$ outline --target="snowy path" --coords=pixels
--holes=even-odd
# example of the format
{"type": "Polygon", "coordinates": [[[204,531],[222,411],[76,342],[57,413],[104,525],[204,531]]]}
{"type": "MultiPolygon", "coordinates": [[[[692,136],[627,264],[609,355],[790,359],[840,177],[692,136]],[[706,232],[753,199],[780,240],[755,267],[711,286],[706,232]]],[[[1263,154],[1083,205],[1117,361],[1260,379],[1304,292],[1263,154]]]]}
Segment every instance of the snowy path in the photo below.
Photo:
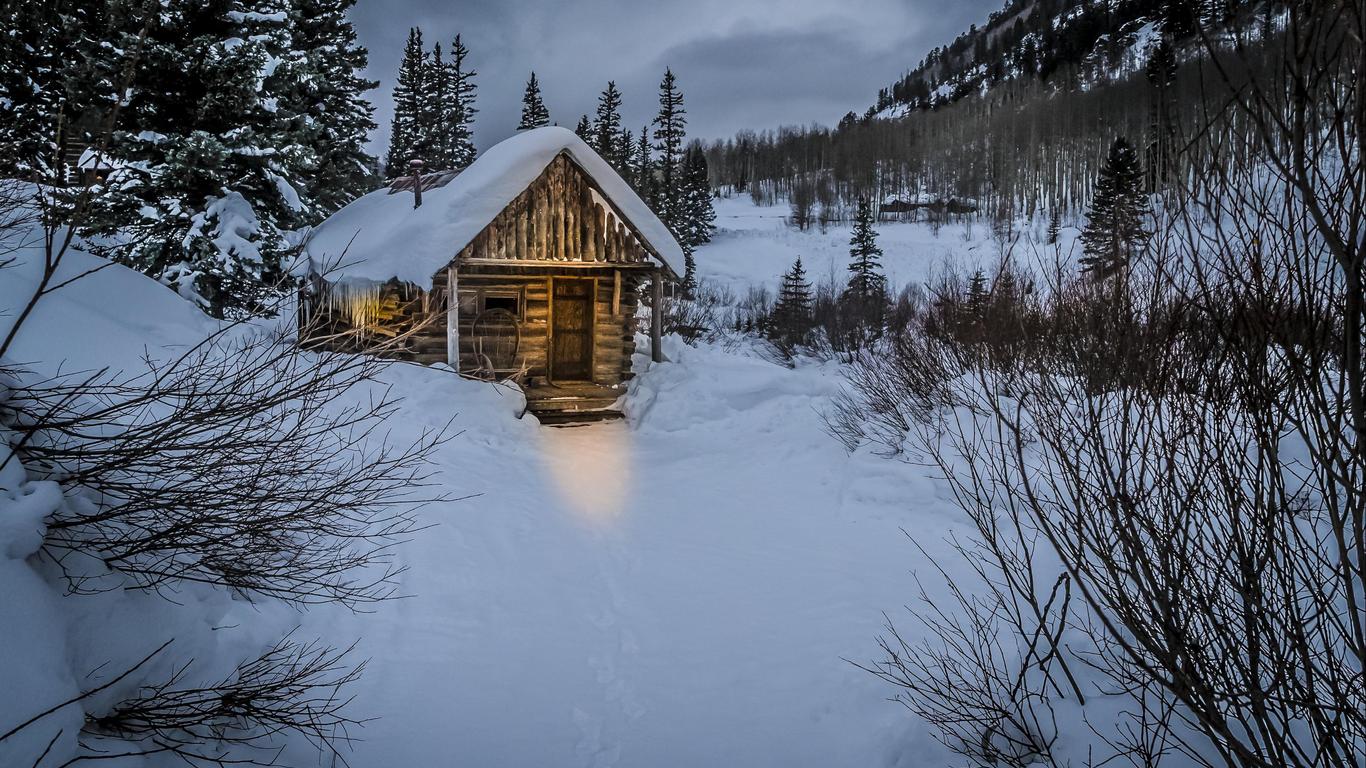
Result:
{"type": "MultiPolygon", "coordinates": [[[[913,596],[917,553],[899,529],[934,547],[953,518],[922,469],[868,457],[849,458],[822,430],[816,409],[834,387],[833,373],[812,368],[795,371],[716,350],[677,347],[671,363],[648,372],[633,400],[633,422],[554,430],[480,414],[479,424],[444,450],[446,478],[456,492],[482,492],[483,496],[428,511],[435,527],[404,547],[406,600],[382,606],[376,615],[342,618],[330,630],[339,640],[363,634],[362,652],[371,657],[362,707],[385,716],[364,729],[353,765],[590,766],[751,766],[920,765],[939,750],[902,709],[885,701],[891,691],[840,658],[871,659],[883,611],[895,612],[913,596]]],[[[413,413],[432,413],[443,394],[439,390],[413,393],[413,413]]]]}

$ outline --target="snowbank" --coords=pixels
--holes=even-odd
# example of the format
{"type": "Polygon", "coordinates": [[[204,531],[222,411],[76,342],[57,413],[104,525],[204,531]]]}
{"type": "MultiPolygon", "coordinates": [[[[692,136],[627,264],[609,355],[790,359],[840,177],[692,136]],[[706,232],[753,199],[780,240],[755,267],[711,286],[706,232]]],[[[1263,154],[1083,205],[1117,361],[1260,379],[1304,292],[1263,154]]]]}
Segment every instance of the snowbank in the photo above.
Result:
{"type": "Polygon", "coordinates": [[[340,266],[329,273],[337,279],[381,282],[395,278],[423,286],[539,176],[556,156],[565,151],[602,189],[613,204],[677,275],[683,273],[683,252],[667,228],[611,166],[571,131],[557,126],[521,132],[491,148],[447,184],[423,192],[423,206],[414,209],[412,194],[381,189],[362,196],[327,219],[313,231],[304,251],[315,264],[340,266]]]}

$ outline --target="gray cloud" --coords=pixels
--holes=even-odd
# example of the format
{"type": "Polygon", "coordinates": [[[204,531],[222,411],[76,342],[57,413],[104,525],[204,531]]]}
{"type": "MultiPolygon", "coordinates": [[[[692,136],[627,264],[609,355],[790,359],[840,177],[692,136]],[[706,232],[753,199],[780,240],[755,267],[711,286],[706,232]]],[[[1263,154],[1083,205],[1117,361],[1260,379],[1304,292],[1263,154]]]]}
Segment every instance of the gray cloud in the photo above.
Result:
{"type": "Polygon", "coordinates": [[[685,94],[691,135],[709,139],[727,136],[740,129],[815,122],[831,124],[849,110],[860,111],[873,102],[878,89],[915,64],[930,48],[942,44],[1001,4],[999,0],[842,0],[838,3],[805,0],[700,0],[645,3],[617,0],[558,2],[536,0],[360,0],[351,13],[361,42],[371,51],[369,75],[381,83],[370,95],[380,124],[371,150],[380,153],[387,142],[393,80],[409,26],[422,27],[428,45],[439,40],[445,47],[458,31],[470,49],[479,87],[476,139],[481,150],[511,133],[519,116],[521,93],[529,71],[536,70],[553,120],[568,127],[594,108],[597,95],[608,80],[615,79],[625,96],[624,115],[627,125],[639,127],[650,119],[656,109],[657,87],[665,67],[672,67],[685,94]]]}

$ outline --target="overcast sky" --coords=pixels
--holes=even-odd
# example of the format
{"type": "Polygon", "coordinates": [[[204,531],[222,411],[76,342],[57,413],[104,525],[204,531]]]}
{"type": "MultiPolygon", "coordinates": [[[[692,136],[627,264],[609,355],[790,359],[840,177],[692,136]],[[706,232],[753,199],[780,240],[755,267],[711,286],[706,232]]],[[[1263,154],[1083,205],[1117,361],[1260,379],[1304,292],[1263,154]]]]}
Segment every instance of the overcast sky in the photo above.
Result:
{"type": "Polygon", "coordinates": [[[1003,4],[1001,0],[511,0],[359,0],[352,13],[360,41],[370,52],[369,76],[381,84],[371,95],[379,125],[371,149],[379,155],[387,145],[392,108],[391,89],[409,26],[421,27],[427,45],[440,40],[444,48],[460,32],[478,78],[476,141],[481,151],[512,132],[519,117],[521,96],[530,71],[536,71],[552,121],[572,128],[583,113],[592,115],[598,94],[611,78],[623,92],[625,124],[638,130],[657,110],[657,87],[666,67],[672,67],[685,96],[689,136],[709,139],[729,136],[743,128],[759,129],[815,122],[832,125],[848,110],[861,112],[875,100],[877,90],[917,63],[930,48],[944,43],[1003,4]]]}

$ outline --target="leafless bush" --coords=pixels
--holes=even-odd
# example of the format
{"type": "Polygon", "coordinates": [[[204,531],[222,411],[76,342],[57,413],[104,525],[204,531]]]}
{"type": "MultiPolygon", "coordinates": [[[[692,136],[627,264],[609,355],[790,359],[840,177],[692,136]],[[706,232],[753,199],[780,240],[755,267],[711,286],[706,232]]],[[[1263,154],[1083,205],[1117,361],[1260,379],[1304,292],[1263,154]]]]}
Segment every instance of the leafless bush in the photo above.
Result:
{"type": "Polygon", "coordinates": [[[702,280],[690,298],[679,296],[667,299],[664,308],[664,332],[676,333],[689,343],[716,341],[733,325],[737,300],[732,291],[727,287],[702,280]]]}
{"type": "Polygon", "coordinates": [[[827,430],[850,450],[871,442],[882,455],[899,455],[905,451],[907,436],[915,425],[925,421],[938,409],[951,406],[956,402],[949,382],[962,372],[958,353],[949,345],[926,334],[921,330],[902,332],[875,348],[857,353],[846,369],[847,384],[833,400],[823,417],[827,430]]]}
{"type": "Polygon", "coordinates": [[[354,607],[389,596],[395,573],[388,550],[414,528],[413,506],[440,498],[426,493],[429,452],[444,438],[441,431],[427,432],[411,443],[395,445],[385,438],[399,402],[384,390],[372,396],[363,386],[374,382],[386,364],[374,357],[300,351],[291,330],[259,330],[233,324],[167,362],[147,358],[144,371],[72,374],[18,383],[12,390],[4,416],[21,437],[15,453],[31,472],[61,482],[73,500],[48,523],[47,553],[62,567],[72,591],[82,592],[134,586],[154,590],[173,589],[182,582],[200,582],[298,603],[341,602],[354,607]],[[109,570],[90,567],[91,558],[109,570]]]}
{"type": "Polygon", "coordinates": [[[226,678],[203,685],[186,681],[194,660],[185,662],[162,681],[143,685],[135,696],[119,701],[101,714],[88,716],[81,740],[87,752],[76,760],[111,759],[117,749],[122,756],[169,754],[192,766],[217,766],[229,764],[274,765],[280,748],[276,736],[299,734],[323,752],[346,764],[338,749],[353,740],[349,730],[363,723],[345,714],[351,700],[342,689],[360,677],[365,663],[352,664],[348,658],[352,649],[335,649],[316,643],[301,643],[287,636],[255,659],[242,663],[226,678]],[[118,744],[106,747],[109,737],[118,738],[118,744]]]}
{"type": "MultiPolygon", "coordinates": [[[[1282,65],[1275,77],[1224,67],[1225,53],[1211,40],[1208,59],[1226,78],[1229,112],[1210,116],[1186,158],[1194,170],[1152,247],[1134,269],[1043,335],[1044,356],[976,358],[953,390],[961,406],[913,426],[989,551],[1017,551],[1020,542],[1042,542],[1026,559],[1036,579],[1050,561],[1074,596],[1073,648],[1094,691],[1077,688],[1071,695],[1119,697],[1124,716],[1091,725],[1115,754],[1089,754],[1086,761],[1152,765],[1174,752],[1190,764],[1212,766],[1358,766],[1366,746],[1366,446],[1366,258],[1366,174],[1360,76],[1366,13],[1361,2],[1307,2],[1294,5],[1278,49],[1282,65]]],[[[1014,663],[970,646],[982,613],[963,608],[967,620],[931,626],[930,635],[948,662],[916,660],[896,683],[913,696],[945,668],[993,666],[965,686],[978,695],[1014,663]]],[[[1006,604],[1039,593],[1010,561],[987,558],[983,581],[1006,585],[1006,604]]],[[[958,741],[980,698],[957,696],[942,735],[958,741]]],[[[899,672],[905,649],[893,640],[886,662],[899,672]]],[[[1016,640],[1034,636],[1030,621],[1011,626],[1016,640]]]]}

